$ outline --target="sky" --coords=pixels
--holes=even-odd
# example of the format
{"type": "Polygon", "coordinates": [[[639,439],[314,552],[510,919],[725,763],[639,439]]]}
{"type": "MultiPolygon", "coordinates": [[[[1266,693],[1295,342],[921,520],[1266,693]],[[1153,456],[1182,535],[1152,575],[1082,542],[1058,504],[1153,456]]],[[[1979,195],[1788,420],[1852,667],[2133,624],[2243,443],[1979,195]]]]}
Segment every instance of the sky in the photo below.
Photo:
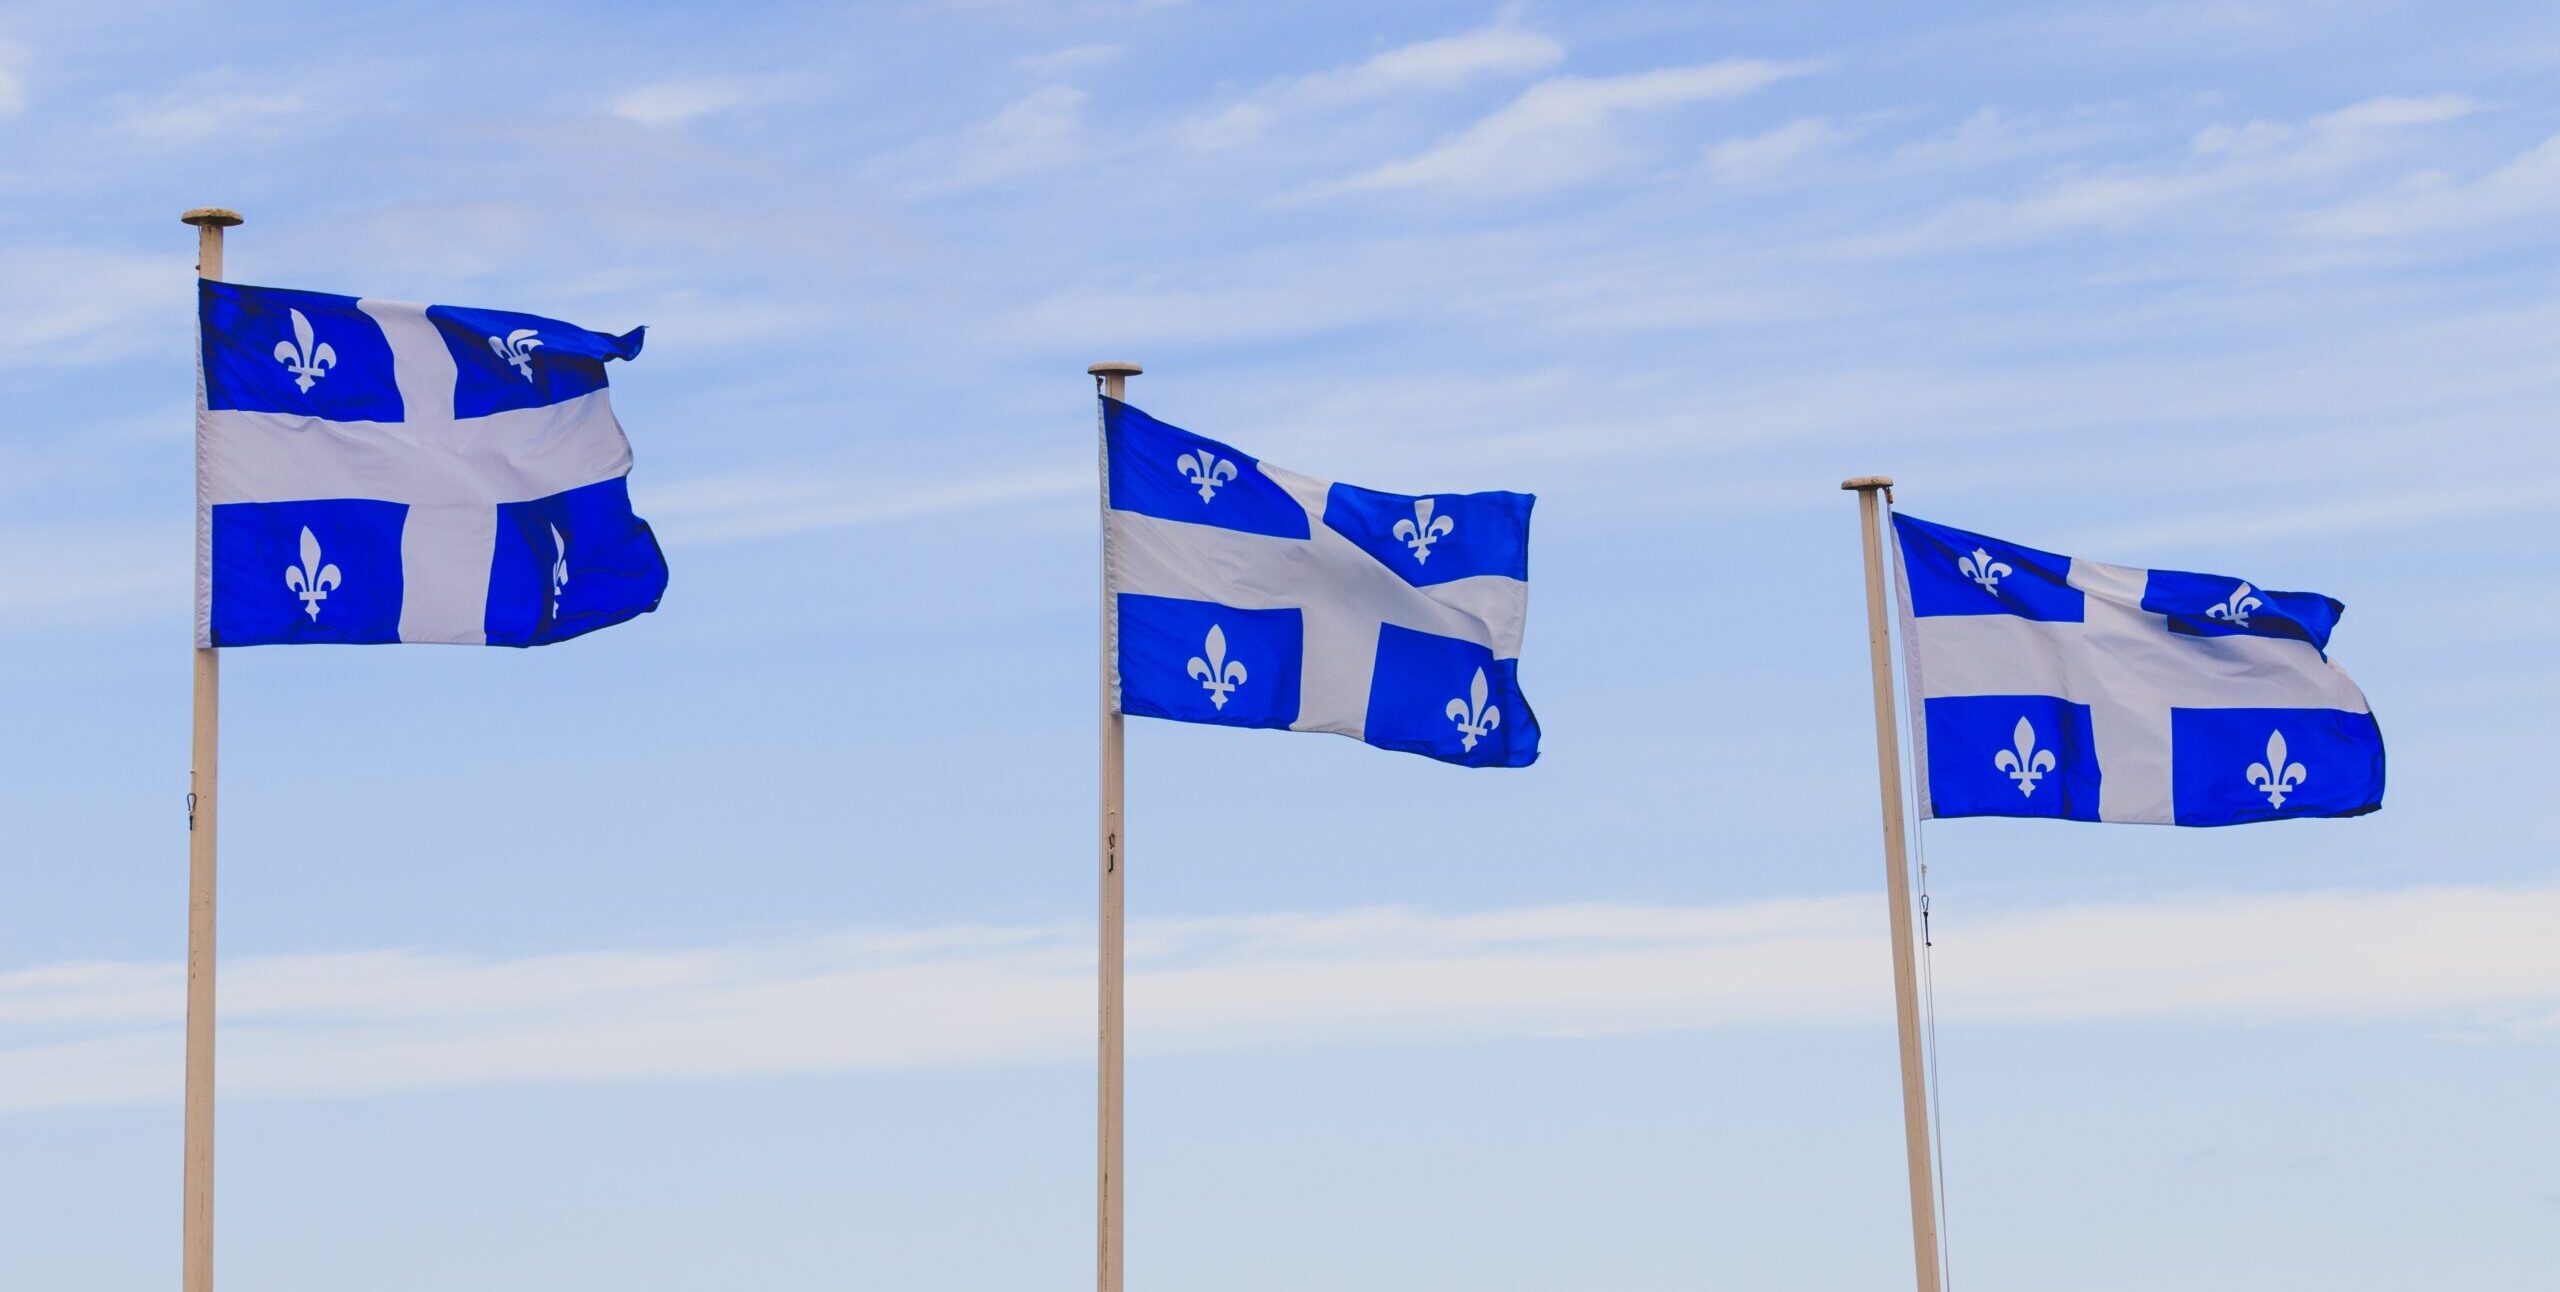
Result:
{"type": "Polygon", "coordinates": [[[2559,23],[2525,5],[2237,2],[2005,5],[1129,3],[204,5],[18,0],[0,12],[0,1284],[65,1292],[169,1285],[177,1278],[192,500],[191,206],[236,206],[232,279],[651,328],[612,392],[674,580],[658,613],[552,649],[241,649],[223,659],[221,1281],[282,1292],[738,1287],[1078,1288],[1091,1277],[1098,528],[1089,362],[1135,359],[1132,403],[1292,469],[1387,490],[1537,493],[1525,685],[1546,733],[1536,767],[1474,772],[1322,737],[1129,722],[1129,1281],[1132,1288],[1887,1288],[1911,1276],[1856,519],[1844,476],[1888,473],[1911,514],[2094,560],[2219,572],[2346,602],[2332,654],[2370,695],[2392,751],[2388,805],[2373,817],[2206,831],[1981,819],[1925,827],[1950,1271],[1959,1289],[2524,1287],[2560,1264],[2560,881],[2545,739],[2559,713],[2559,23]]]}

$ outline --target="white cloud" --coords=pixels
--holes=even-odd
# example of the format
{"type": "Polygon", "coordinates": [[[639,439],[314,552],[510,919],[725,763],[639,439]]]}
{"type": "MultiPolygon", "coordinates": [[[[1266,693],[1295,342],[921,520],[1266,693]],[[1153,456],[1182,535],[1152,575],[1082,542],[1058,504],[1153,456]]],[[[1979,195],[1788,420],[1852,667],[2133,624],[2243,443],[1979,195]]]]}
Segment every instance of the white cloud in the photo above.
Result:
{"type": "Polygon", "coordinates": [[[2465,228],[2560,212],[2560,135],[2554,135],[2487,174],[2465,182],[2434,172],[2422,173],[2389,192],[2364,197],[2314,214],[2304,224],[2310,232],[2346,239],[2373,239],[2465,228]]]}
{"type": "Polygon", "coordinates": [[[1236,146],[1258,136],[1274,121],[1286,115],[1364,101],[1398,93],[1453,89],[1484,76],[1528,74],[1561,62],[1565,49],[1550,37],[1499,24],[1483,30],[1409,44],[1383,51],[1356,65],[1284,81],[1183,125],[1182,139],[1195,148],[1212,149],[1236,146]]]}
{"type": "Polygon", "coordinates": [[[1012,309],[1009,330],[1038,345],[1080,346],[1108,337],[1107,347],[1151,349],[1249,343],[1401,320],[1438,328],[1491,319],[1503,327],[1602,325],[1600,318],[1719,319],[1738,324],[1801,316],[1765,292],[1740,293],[1721,273],[1696,271],[1678,254],[1627,251],[1587,237],[1514,229],[1489,232],[1364,238],[1329,244],[1319,256],[1300,244],[1242,249],[1205,263],[1180,263],[1071,283],[1012,309]]]}
{"type": "Polygon", "coordinates": [[[1702,101],[1743,96],[1809,69],[1801,65],[1732,58],[1711,64],[1601,78],[1559,77],[1536,83],[1508,105],[1418,156],[1389,163],[1351,179],[1339,187],[1370,190],[1435,187],[1491,192],[1524,192],[1582,181],[1626,164],[1635,151],[1617,130],[1621,118],[1702,101]]]}
{"type": "MultiPolygon", "coordinates": [[[[233,1097],[329,1095],[510,1082],[584,1082],[1074,1061],[1090,1046],[1091,927],[970,927],[815,938],[782,944],[499,958],[394,951],[243,958],[225,967],[224,1092],[233,1097]]],[[[1551,1037],[1729,1026],[1879,1026],[1889,1015],[1880,899],[1860,895],[1715,907],[1549,906],[1443,916],[1398,909],[1143,921],[1131,930],[1131,1041],[1142,1052],[1551,1037]]],[[[2399,1020],[2472,1034],[2534,1036],[2560,1000],[2560,886],[2212,896],[1974,916],[1941,911],[1936,968],[1942,1016],[2010,1025],[2143,1017],[2214,1023],[2399,1020]]],[[[173,1099],[178,1071],[184,971],[177,963],[74,962],[0,974],[0,1110],[173,1099]]]]}
{"type": "Polygon", "coordinates": [[[1727,139],[1708,148],[1708,164],[1718,177],[1729,182],[1751,182],[1769,178],[1804,157],[1842,138],[1844,134],[1825,117],[1810,117],[1794,120],[1761,134],[1727,139]]]}
{"type": "Polygon", "coordinates": [[[307,100],[296,94],[188,90],[129,105],[119,123],[123,131],[146,142],[167,145],[188,144],[218,137],[245,134],[271,135],[281,129],[284,122],[307,111],[307,100]]]}
{"type": "Polygon", "coordinates": [[[57,246],[0,253],[0,367],[78,366],[112,361],[165,344],[178,344],[192,318],[191,253],[147,256],[57,246]]]}
{"type": "Polygon", "coordinates": [[[932,141],[902,151],[885,162],[890,168],[920,175],[915,186],[926,191],[973,187],[1065,165],[1078,157],[1083,137],[1082,111],[1088,96],[1076,86],[1061,84],[1044,87],[1009,104],[990,119],[948,139],[932,141]]]}
{"type": "Polygon", "coordinates": [[[19,115],[27,107],[29,96],[26,78],[26,66],[30,60],[24,47],[5,41],[0,41],[0,120],[19,115]]]}
{"type": "Polygon", "coordinates": [[[747,86],[728,79],[664,81],[631,89],[615,97],[607,106],[610,114],[651,128],[677,125],[746,104],[754,97],[747,86]]]}
{"type": "Polygon", "coordinates": [[[2411,127],[2444,124],[2477,111],[2476,101],[2456,94],[2421,97],[2383,96],[2313,117],[2301,125],[2264,120],[2219,124],[2202,129],[2191,142],[2192,151],[2201,156],[2246,157],[2277,154],[2290,145],[2316,149],[2324,159],[2343,160],[2364,154],[2374,136],[2411,127]]]}
{"type": "Polygon", "coordinates": [[[1967,200],[1906,229],[1856,242],[1856,251],[1895,253],[2031,239],[2070,230],[2134,226],[2211,202],[2227,217],[2245,209],[2235,199],[2248,196],[2280,201],[2315,186],[2338,184],[2385,155],[2397,136],[2413,129],[2457,120],[2475,110],[2474,101],[2459,95],[2372,98],[2298,123],[2259,120],[2217,124],[2197,132],[2180,154],[2146,163],[2068,176],[2017,198],[1967,200]]]}
{"type": "Polygon", "coordinates": [[[1528,73],[1549,67],[1563,59],[1563,46],[1545,35],[1502,26],[1476,32],[1424,41],[1384,51],[1347,70],[1308,78],[1303,85],[1318,96],[1338,100],[1356,100],[1405,90],[1454,88],[1483,75],[1528,73]]]}
{"type": "Polygon", "coordinates": [[[1028,472],[974,476],[956,481],[915,480],[888,486],[867,470],[846,478],[802,472],[788,476],[743,475],[703,478],[652,487],[647,503],[655,525],[670,544],[717,543],[822,531],[1077,498],[1090,493],[1094,483],[1089,469],[1059,473],[1028,472]]]}
{"type": "Polygon", "coordinates": [[[1011,313],[1010,326],[1018,336],[1050,344],[1066,344],[1094,334],[1097,319],[1108,320],[1114,345],[1224,344],[1300,336],[1406,314],[1446,302],[1401,293],[1434,276],[1428,266],[1380,266],[1374,256],[1353,252],[1343,257],[1354,269],[1292,272],[1255,262],[1220,267],[1191,281],[1142,280],[1091,284],[1062,291],[1028,303],[1011,313]]]}
{"type": "Polygon", "coordinates": [[[2198,156],[2226,157],[2245,157],[2269,153],[2294,142],[2302,133],[2297,127],[2262,119],[2237,124],[2217,123],[2198,132],[2190,141],[2190,150],[2198,156]]]}
{"type": "Polygon", "coordinates": [[[2476,519],[2512,513],[2560,510],[2560,483],[2461,485],[2426,487],[2402,478],[2367,498],[2329,496],[2317,503],[2259,508],[2240,518],[2225,510],[2159,517],[2121,527],[2094,531],[2081,540],[2088,550],[2142,551],[2177,544],[2227,543],[2412,528],[2457,519],[2476,519]]]}
{"type": "MultiPolygon", "coordinates": [[[[190,591],[194,537],[191,524],[110,525],[54,522],[0,527],[0,579],[0,633],[59,631],[67,622],[120,618],[183,604],[190,591]],[[77,579],[61,578],[56,563],[39,555],[77,550],[85,574],[77,579]]],[[[186,450],[175,442],[168,447],[173,456],[186,450]]]]}
{"type": "Polygon", "coordinates": [[[2478,103],[2467,96],[2452,94],[2419,97],[2399,96],[2378,97],[2314,118],[2311,124],[2317,129],[2329,131],[2385,129],[2446,123],[2470,115],[2478,109],[2478,103]]]}
{"type": "Polygon", "coordinates": [[[1890,155],[1895,170],[1925,173],[1977,168],[2033,157],[2083,152],[2118,141],[2148,117],[2123,103],[2103,103],[2054,112],[2021,112],[1989,107],[1978,109],[1954,126],[1897,146],[1890,155]]]}
{"type": "Polygon", "coordinates": [[[1057,77],[1076,71],[1109,63],[1120,57],[1124,51],[1120,45],[1100,43],[1087,43],[1016,59],[1014,65],[1018,69],[1043,78],[1057,77]]]}

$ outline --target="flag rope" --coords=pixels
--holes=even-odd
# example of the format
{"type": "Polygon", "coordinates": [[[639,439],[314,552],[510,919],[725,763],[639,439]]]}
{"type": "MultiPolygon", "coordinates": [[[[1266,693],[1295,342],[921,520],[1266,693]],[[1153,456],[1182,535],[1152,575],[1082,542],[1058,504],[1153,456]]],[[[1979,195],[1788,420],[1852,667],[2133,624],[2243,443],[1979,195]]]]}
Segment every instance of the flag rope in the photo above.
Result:
{"type": "MultiPolygon", "coordinates": [[[[1927,1071],[1927,1099],[1931,1130],[1931,1163],[1937,1207],[1938,1255],[1942,1287],[1952,1289],[1952,1266],[1944,1147],[1943,1114],[1934,992],[1934,962],[1925,820],[1920,816],[1919,759],[1926,751],[1914,750],[1914,757],[1905,760],[1903,781],[1904,801],[1916,869],[1917,909],[1920,919],[1920,954],[1924,1046],[1927,1071]]],[[[1908,706],[1897,718],[1898,733],[1908,748],[1916,736],[1908,706]]],[[[1904,589],[1899,579],[1889,581],[1899,620],[1904,589]]],[[[1890,521],[1894,513],[1888,490],[1883,540],[1893,543],[1890,521]]]]}
{"type": "Polygon", "coordinates": [[[1928,1098],[1932,1132],[1931,1144],[1938,1206],[1939,1250],[1942,1286],[1952,1289],[1951,1241],[1949,1235],[1946,1171],[1944,1159],[1943,1100],[1941,1095],[1934,993],[1933,939],[1930,932],[1930,906],[1924,830],[1913,830],[1918,861],[1918,905],[1922,927],[1921,965],[1924,1033],[1929,1083],[1928,1098]]]}

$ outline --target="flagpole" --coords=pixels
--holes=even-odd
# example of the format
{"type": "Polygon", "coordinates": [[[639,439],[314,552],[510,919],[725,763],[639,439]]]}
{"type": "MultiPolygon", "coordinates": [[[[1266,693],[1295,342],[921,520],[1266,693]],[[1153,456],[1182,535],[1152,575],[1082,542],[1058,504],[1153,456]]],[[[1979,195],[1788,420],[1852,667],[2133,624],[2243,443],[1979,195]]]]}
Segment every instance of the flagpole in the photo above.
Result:
{"type": "MultiPolygon", "coordinates": [[[[213,1153],[215,1074],[216,864],[218,763],[218,658],[216,650],[200,645],[193,650],[192,748],[188,802],[189,885],[183,1148],[182,1292],[211,1292],[213,1247],[213,1153]]],[[[187,210],[181,220],[199,230],[198,274],[201,279],[222,278],[225,228],[243,223],[239,213],[218,207],[187,210]]]]}
{"type": "Polygon", "coordinates": [[[1882,513],[1893,483],[1889,477],[1871,476],[1848,479],[1840,487],[1859,493],[1887,884],[1914,1249],[1919,1292],[1940,1292],[1939,1239],[1933,1185],[1924,1069],[1922,1065],[1917,984],[1914,969],[1914,941],[1898,743],[1893,707],[1890,643],[1884,588],[1882,513]]]}
{"type": "MultiPolygon", "coordinates": [[[[1100,1292],[1122,1292],[1124,1271],[1123,1079],[1124,1073],[1124,834],[1123,721],[1115,692],[1115,608],[1110,602],[1108,569],[1103,574],[1101,683],[1100,930],[1097,1201],[1097,1285],[1100,1292]]],[[[1088,366],[1106,397],[1124,399],[1126,378],[1144,371],[1134,362],[1101,362],[1088,366]]],[[[1101,457],[1103,504],[1108,508],[1108,443],[1101,457]]]]}

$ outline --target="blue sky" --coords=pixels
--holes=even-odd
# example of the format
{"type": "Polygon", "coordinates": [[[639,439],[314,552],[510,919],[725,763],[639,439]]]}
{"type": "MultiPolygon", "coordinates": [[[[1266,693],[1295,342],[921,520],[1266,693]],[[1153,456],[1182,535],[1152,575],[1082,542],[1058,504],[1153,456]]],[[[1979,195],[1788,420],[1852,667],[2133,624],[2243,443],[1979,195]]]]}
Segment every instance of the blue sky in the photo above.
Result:
{"type": "Polygon", "coordinates": [[[652,333],[614,390],[675,581],[660,613],[554,650],[243,650],[224,661],[222,1278],[270,1290],[794,1286],[1077,1288],[1089,1277],[1096,547],[1089,361],[1136,358],[1135,403],[1297,470],[1397,491],[1511,488],[1539,494],[1525,681],[1547,733],[1533,770],[1474,773],[1321,738],[1131,722],[1131,1285],[1252,1289],[1886,1287],[1909,1272],[1853,508],[1840,478],[1889,472],[1910,512],[2078,556],[2234,574],[2347,602],[2334,652],[2369,692],[2392,747],[2390,805],[2373,818],[2206,832],[1983,820],[1930,825],[1952,1261],[1963,1288],[2518,1286],[2560,1262],[2560,881],[2544,767],[2560,696],[2551,536],[2559,511],[2559,26],[2519,5],[2188,3],[1832,7],[1726,4],[193,5],[22,0],[0,19],[0,1282],[74,1291],[175,1281],[190,559],[190,205],[237,205],[237,280],[516,309],[652,333]]]}

